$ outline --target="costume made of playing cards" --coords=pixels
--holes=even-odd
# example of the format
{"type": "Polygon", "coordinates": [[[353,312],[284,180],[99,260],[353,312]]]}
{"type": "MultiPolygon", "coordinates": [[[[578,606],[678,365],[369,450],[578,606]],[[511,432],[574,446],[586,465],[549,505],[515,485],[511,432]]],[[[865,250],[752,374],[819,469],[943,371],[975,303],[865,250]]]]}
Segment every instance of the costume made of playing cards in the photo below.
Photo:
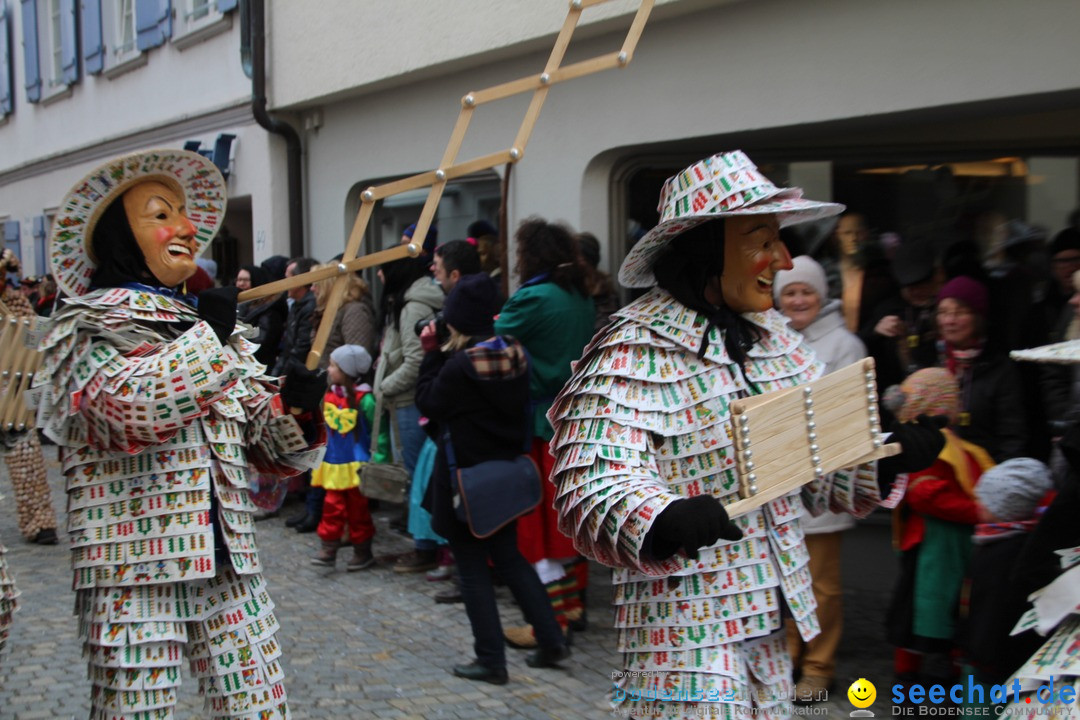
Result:
{"type": "MultiPolygon", "coordinates": [[[[642,545],[655,519],[669,504],[686,497],[710,493],[726,505],[740,498],[735,471],[731,403],[738,398],[804,384],[819,377],[823,367],[803,340],[775,310],[742,314],[758,331],[742,365],[728,356],[723,331],[658,287],[615,314],[612,323],[592,340],[548,415],[556,431],[552,444],[560,526],[583,554],[615,568],[613,582],[619,650],[624,653],[624,671],[614,683],[614,704],[634,715],[664,717],[732,717],[752,706],[764,718],[790,714],[791,666],[781,620],[785,603],[807,640],[818,632],[807,554],[799,519],[806,502],[816,514],[826,509],[868,514],[880,497],[872,467],[831,474],[734,519],[744,538],[702,549],[697,561],[679,553],[661,561],[650,558],[642,545]],[[708,326],[709,344],[702,358],[698,356],[708,326]]],[[[763,180],[741,152],[705,160],[670,181],[695,190],[726,165],[724,181],[751,198],[763,180]]],[[[660,249],[646,245],[629,256],[620,277],[625,286],[652,285],[651,262],[660,249]]],[[[822,208],[788,195],[754,207],[760,212],[783,213],[822,208]]],[[[673,223],[663,217],[658,230],[674,237],[673,223]]],[[[656,230],[640,242],[656,241],[656,230]]]]}
{"type": "Polygon", "coordinates": [[[68,533],[72,543],[76,608],[92,685],[92,718],[171,718],[185,654],[205,699],[205,718],[288,718],[273,604],[266,591],[253,530],[248,469],[289,477],[318,464],[322,453],[306,441],[295,419],[283,409],[275,386],[252,356],[256,348],[236,331],[223,343],[186,296],[148,287],[89,288],[93,259],[86,254],[84,239],[65,231],[93,224],[94,208],[142,179],[163,176],[179,183],[202,250],[224,212],[223,182],[213,165],[193,153],[169,150],[119,158],[96,171],[72,191],[61,206],[53,232],[53,269],[68,296],[53,317],[40,343],[45,358],[34,380],[30,403],[37,408],[37,424],[58,446],[68,494],[68,533]]]}

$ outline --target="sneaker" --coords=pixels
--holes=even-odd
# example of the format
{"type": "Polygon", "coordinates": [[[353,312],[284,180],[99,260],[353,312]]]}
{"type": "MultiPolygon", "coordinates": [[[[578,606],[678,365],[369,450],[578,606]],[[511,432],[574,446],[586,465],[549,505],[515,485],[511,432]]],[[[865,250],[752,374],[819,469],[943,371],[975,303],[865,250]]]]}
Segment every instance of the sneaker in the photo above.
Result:
{"type": "Polygon", "coordinates": [[[833,684],[832,680],[828,677],[811,675],[803,675],[796,685],[794,693],[794,702],[801,704],[810,704],[827,701],[829,692],[833,684]]]}
{"type": "Polygon", "coordinates": [[[426,579],[431,582],[437,582],[449,580],[454,576],[454,565],[441,565],[427,572],[426,575],[426,579]]]}
{"type": "Polygon", "coordinates": [[[436,550],[415,550],[401,557],[393,567],[393,571],[397,573],[414,573],[423,572],[437,568],[436,554],[436,550]]]}

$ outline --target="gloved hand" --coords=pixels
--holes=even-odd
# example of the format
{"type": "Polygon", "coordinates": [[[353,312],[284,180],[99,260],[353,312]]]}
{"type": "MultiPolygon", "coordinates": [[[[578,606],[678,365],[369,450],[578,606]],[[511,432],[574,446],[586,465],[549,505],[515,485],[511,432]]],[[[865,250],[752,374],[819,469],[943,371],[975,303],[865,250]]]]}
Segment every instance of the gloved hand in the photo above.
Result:
{"type": "Polygon", "coordinates": [[[670,503],[655,520],[646,537],[644,546],[654,560],[664,560],[680,549],[691,559],[697,559],[699,548],[712,546],[720,539],[735,541],[742,538],[742,530],[731,522],[721,502],[711,495],[700,495],[670,503]]]}
{"type": "Polygon", "coordinates": [[[321,401],[327,390],[327,381],[325,372],[308,370],[301,362],[291,362],[280,391],[281,398],[288,408],[298,408],[305,411],[314,412],[320,407],[321,401]]]}
{"type": "Polygon", "coordinates": [[[892,433],[892,439],[898,442],[902,449],[901,454],[881,460],[878,467],[883,466],[894,472],[907,473],[922,471],[934,463],[945,446],[945,435],[940,431],[948,425],[948,417],[922,414],[916,418],[916,422],[908,423],[895,422],[888,428],[892,433]]]}
{"type": "Polygon", "coordinates": [[[230,286],[218,288],[210,288],[198,294],[198,304],[197,311],[200,318],[208,323],[221,343],[225,344],[235,328],[237,319],[237,297],[240,291],[237,287],[230,286]]]}

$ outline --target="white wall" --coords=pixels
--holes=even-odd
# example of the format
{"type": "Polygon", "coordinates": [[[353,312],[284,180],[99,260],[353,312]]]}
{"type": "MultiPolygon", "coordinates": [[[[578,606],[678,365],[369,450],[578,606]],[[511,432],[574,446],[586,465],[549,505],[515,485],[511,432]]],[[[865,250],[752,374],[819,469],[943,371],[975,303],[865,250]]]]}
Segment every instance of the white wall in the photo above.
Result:
{"type": "MultiPolygon", "coordinates": [[[[513,170],[511,224],[534,213],[604,233],[610,211],[605,179],[620,156],[616,149],[659,142],[1074,89],[1080,86],[1080,49],[1073,32],[1080,22],[1080,3],[1061,0],[1022,5],[1004,0],[955,0],[948,2],[867,3],[860,0],[825,0],[808,4],[792,0],[712,5],[709,9],[650,22],[631,65],[553,87],[523,161],[513,170]]],[[[464,92],[540,72],[550,48],[533,42],[534,51],[480,67],[381,90],[377,94],[320,105],[323,127],[307,136],[308,203],[314,252],[325,256],[341,250],[348,229],[341,216],[346,190],[359,180],[433,169],[440,160],[464,92]]],[[[524,109],[523,99],[486,106],[479,110],[460,159],[509,147],[524,109]]],[[[284,8],[276,1],[274,102],[336,92],[328,86],[305,95],[292,86],[294,76],[278,70],[279,52],[292,35],[281,31],[284,8]]],[[[626,28],[574,46],[582,57],[617,49],[626,28]]],[[[378,27],[398,47],[406,47],[416,28],[378,27]]],[[[323,43],[322,54],[334,53],[347,65],[347,54],[365,51],[344,43],[323,43]]],[[[459,30],[481,19],[461,13],[440,19],[459,30]]],[[[563,3],[535,3],[560,22],[563,3]]],[[[342,77],[337,92],[346,94],[352,86],[342,77]]]]}
{"type": "MultiPolygon", "coordinates": [[[[268,22],[272,43],[273,105],[279,107],[306,105],[342,94],[355,95],[401,82],[401,76],[427,77],[521,53],[521,44],[550,51],[553,37],[561,29],[569,4],[568,0],[455,0],[446,3],[427,0],[323,0],[316,3],[287,0],[269,0],[268,22]]],[[[637,9],[639,0],[616,0],[584,10],[573,38],[583,38],[609,27],[613,19],[630,17],[637,9]]],[[[678,13],[705,4],[716,5],[736,0],[656,0],[655,15],[678,13]]]]}

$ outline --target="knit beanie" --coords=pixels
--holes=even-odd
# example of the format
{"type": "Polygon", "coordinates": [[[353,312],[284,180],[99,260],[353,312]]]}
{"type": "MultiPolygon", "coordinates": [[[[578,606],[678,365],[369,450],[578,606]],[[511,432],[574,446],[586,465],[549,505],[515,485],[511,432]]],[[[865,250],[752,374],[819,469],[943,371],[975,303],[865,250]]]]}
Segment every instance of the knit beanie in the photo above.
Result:
{"type": "Polygon", "coordinates": [[[473,336],[493,333],[494,317],[500,310],[499,292],[491,278],[485,273],[476,273],[463,276],[446,297],[443,308],[443,317],[446,323],[464,335],[473,336]]]}
{"type": "Polygon", "coordinates": [[[1023,457],[1008,460],[985,471],[975,486],[975,495],[979,502],[1000,521],[1017,521],[1031,519],[1041,500],[1053,487],[1050,469],[1043,463],[1035,459],[1023,457]]]}
{"type": "Polygon", "coordinates": [[[330,358],[342,371],[346,375],[354,380],[362,376],[371,368],[372,358],[366,349],[359,345],[341,345],[331,353],[330,358]]]}
{"type": "MultiPolygon", "coordinates": [[[[423,243],[423,251],[429,255],[433,254],[437,244],[438,231],[436,225],[432,224],[429,227],[423,243]]],[[[414,223],[406,227],[402,234],[411,240],[413,238],[417,225],[414,223]]]]}
{"type": "Polygon", "coordinates": [[[789,270],[782,270],[776,273],[773,286],[774,299],[777,303],[785,287],[793,283],[804,283],[810,286],[818,295],[823,306],[828,301],[828,287],[825,273],[821,265],[807,255],[800,255],[792,260],[793,268],[789,270]]]}
{"type": "Polygon", "coordinates": [[[919,415],[944,416],[954,421],[959,408],[959,387],[955,377],[944,368],[926,368],[915,372],[903,381],[899,387],[899,399],[893,399],[894,393],[892,389],[887,393],[886,403],[901,422],[913,422],[919,415]]]}
{"type": "Polygon", "coordinates": [[[977,280],[967,276],[958,276],[946,283],[939,292],[937,299],[939,303],[945,299],[954,299],[968,307],[975,313],[981,317],[986,318],[989,308],[989,295],[985,286],[977,280]]]}
{"type": "Polygon", "coordinates": [[[1049,253],[1051,257],[1061,252],[1068,250],[1080,250],[1080,230],[1071,227],[1062,230],[1054,237],[1049,247],[1049,253]]]}

